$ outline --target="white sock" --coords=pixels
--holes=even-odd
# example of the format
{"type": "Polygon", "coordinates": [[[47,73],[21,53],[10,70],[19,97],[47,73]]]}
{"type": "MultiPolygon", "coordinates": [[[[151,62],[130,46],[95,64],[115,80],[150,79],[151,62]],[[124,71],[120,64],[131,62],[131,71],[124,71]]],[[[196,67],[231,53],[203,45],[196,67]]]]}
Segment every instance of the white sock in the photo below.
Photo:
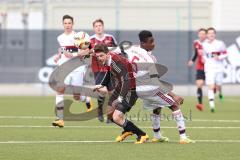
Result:
{"type": "Polygon", "coordinates": [[[86,103],[90,103],[91,99],[91,97],[86,97],[86,103]]]}
{"type": "Polygon", "coordinates": [[[154,138],[158,138],[157,139],[161,138],[160,125],[160,116],[155,114],[151,114],[152,126],[153,126],[154,138]]]}
{"type": "Polygon", "coordinates": [[[55,105],[56,115],[58,119],[63,119],[64,104],[64,95],[62,94],[57,94],[56,96],[55,105]]]}
{"type": "Polygon", "coordinates": [[[208,90],[208,94],[209,104],[210,108],[214,108],[215,107],[214,98],[214,91],[212,90],[208,90]]]}
{"type": "Polygon", "coordinates": [[[173,116],[176,121],[180,136],[180,138],[186,138],[185,127],[185,123],[183,115],[180,109],[177,110],[173,112],[172,113],[173,116]]]}

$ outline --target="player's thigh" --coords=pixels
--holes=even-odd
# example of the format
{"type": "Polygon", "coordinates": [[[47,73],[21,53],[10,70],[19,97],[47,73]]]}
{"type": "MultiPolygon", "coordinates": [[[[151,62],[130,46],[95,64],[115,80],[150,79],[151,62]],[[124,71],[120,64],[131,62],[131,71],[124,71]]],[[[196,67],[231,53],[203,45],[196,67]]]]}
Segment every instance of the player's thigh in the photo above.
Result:
{"type": "Polygon", "coordinates": [[[120,111],[125,114],[127,112],[129,112],[136,102],[138,98],[135,90],[131,90],[125,95],[127,96],[123,97],[122,101],[117,103],[116,106],[116,110],[120,111]]]}
{"type": "Polygon", "coordinates": [[[143,102],[143,108],[147,110],[153,110],[160,107],[162,108],[165,107],[169,107],[173,105],[174,101],[171,97],[165,94],[158,95],[157,93],[157,95],[149,97],[142,98],[143,102]]]}
{"type": "Polygon", "coordinates": [[[221,84],[222,86],[223,80],[223,72],[218,72],[216,75],[215,79],[216,85],[220,86],[221,84]]]}
{"type": "Polygon", "coordinates": [[[202,87],[204,84],[205,78],[205,74],[204,70],[197,70],[196,75],[196,84],[198,87],[202,87]]]}
{"type": "Polygon", "coordinates": [[[116,108],[115,106],[110,106],[110,105],[107,107],[107,111],[106,109],[108,119],[112,119],[113,114],[116,108]]]}
{"type": "Polygon", "coordinates": [[[137,94],[140,99],[144,99],[146,97],[156,96],[155,95],[158,90],[159,90],[159,86],[147,85],[140,85],[136,87],[137,94]]]}
{"type": "Polygon", "coordinates": [[[71,74],[71,80],[72,78],[71,82],[71,85],[74,86],[82,86],[84,82],[84,71],[76,71],[71,74]]]}
{"type": "Polygon", "coordinates": [[[215,82],[216,73],[212,71],[211,72],[207,72],[205,73],[206,77],[206,80],[205,81],[207,85],[211,85],[216,83],[215,82]]]}
{"type": "Polygon", "coordinates": [[[70,73],[65,77],[64,82],[64,84],[67,85],[71,85],[72,79],[72,73],[70,73]]]}
{"type": "Polygon", "coordinates": [[[204,82],[205,78],[205,74],[204,70],[197,70],[196,73],[196,80],[203,80],[204,82]]]}

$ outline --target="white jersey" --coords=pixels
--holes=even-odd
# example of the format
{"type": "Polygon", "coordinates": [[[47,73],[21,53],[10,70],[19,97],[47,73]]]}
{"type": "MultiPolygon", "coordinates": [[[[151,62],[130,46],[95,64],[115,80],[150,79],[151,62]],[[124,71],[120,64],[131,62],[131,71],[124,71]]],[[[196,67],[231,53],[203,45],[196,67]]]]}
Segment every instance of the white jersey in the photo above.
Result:
{"type": "MultiPolygon", "coordinates": [[[[162,93],[160,87],[155,85],[145,85],[147,84],[139,85],[137,83],[136,90],[137,94],[139,98],[143,100],[143,108],[145,109],[152,110],[161,107],[167,106],[171,106],[174,104],[174,100],[169,96],[166,94],[162,93]]],[[[157,62],[155,57],[153,56],[151,52],[148,52],[144,49],[139,46],[133,46],[126,50],[125,51],[130,62],[135,66],[132,67],[136,67],[136,82],[138,81],[138,77],[145,75],[149,71],[141,71],[137,70],[137,66],[142,63],[155,63],[157,62]]],[[[145,78],[149,79],[149,77],[147,77],[145,78]]]]}
{"type": "MultiPolygon", "coordinates": [[[[81,66],[75,69],[70,73],[67,75],[64,81],[64,82],[66,85],[81,86],[83,85],[83,81],[84,77],[87,67],[86,65],[82,66],[81,66]]],[[[71,48],[75,48],[74,45],[74,36],[75,32],[73,31],[69,34],[67,34],[63,33],[57,37],[58,42],[60,46],[62,49],[71,48]]],[[[58,65],[60,65],[64,63],[70,59],[72,58],[70,58],[65,57],[62,53],[62,55],[58,63],[58,65]]]]}
{"type": "MultiPolygon", "coordinates": [[[[75,32],[73,31],[69,34],[67,34],[63,33],[57,37],[57,40],[61,48],[63,48],[67,46],[74,46],[74,36],[75,32]]],[[[59,59],[58,65],[60,65],[69,60],[69,58],[68,58],[63,55],[62,54],[60,61],[59,59]]]]}
{"type": "MultiPolygon", "coordinates": [[[[73,31],[69,34],[67,34],[63,33],[57,37],[57,40],[61,48],[73,47],[73,48],[75,47],[74,44],[74,36],[75,32],[73,31]]],[[[68,58],[63,55],[62,54],[60,61],[59,59],[58,65],[60,65],[64,63],[70,59],[72,58],[68,58]]],[[[73,70],[73,72],[85,72],[86,68],[86,66],[82,66],[80,67],[79,67],[73,70]]]]}
{"type": "Polygon", "coordinates": [[[138,77],[143,75],[147,73],[147,71],[138,71],[137,65],[136,64],[139,63],[156,63],[156,59],[152,54],[151,52],[148,52],[144,49],[139,46],[132,46],[128,49],[124,51],[127,53],[128,60],[134,65],[135,65],[137,66],[134,66],[135,74],[136,72],[135,77],[138,77]]]}
{"type": "MultiPolygon", "coordinates": [[[[151,53],[152,52],[148,52],[144,49],[139,46],[131,46],[130,48],[125,50],[125,52],[127,55],[128,59],[132,64],[135,71],[135,75],[137,82],[139,77],[144,75],[149,72],[147,71],[139,71],[138,68],[138,64],[145,63],[156,63],[156,59],[155,58],[151,53]]],[[[153,94],[155,93],[150,92],[159,88],[158,86],[148,85],[137,85],[136,89],[137,93],[140,98],[146,96],[146,94],[142,95],[141,94],[142,92],[146,93],[151,96],[151,93],[153,94]]]]}
{"type": "Polygon", "coordinates": [[[67,34],[63,33],[57,37],[57,40],[60,46],[73,46],[74,44],[74,36],[75,32],[73,31],[69,34],[67,34]]]}
{"type": "Polygon", "coordinates": [[[227,56],[226,48],[224,42],[219,40],[215,40],[212,42],[210,42],[207,40],[202,44],[203,48],[203,57],[205,61],[204,68],[205,72],[213,71],[214,72],[222,72],[224,68],[223,61],[227,56]],[[217,60],[213,57],[216,55],[218,56],[218,58],[217,60]]]}

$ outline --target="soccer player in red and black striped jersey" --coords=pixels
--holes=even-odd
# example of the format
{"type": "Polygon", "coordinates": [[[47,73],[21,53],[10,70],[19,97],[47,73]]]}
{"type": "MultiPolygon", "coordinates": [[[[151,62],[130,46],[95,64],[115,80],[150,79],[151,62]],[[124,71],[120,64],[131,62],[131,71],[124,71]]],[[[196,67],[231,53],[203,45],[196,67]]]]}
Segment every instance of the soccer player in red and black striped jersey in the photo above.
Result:
{"type": "Polygon", "coordinates": [[[198,103],[196,106],[197,109],[201,111],[202,111],[204,107],[202,103],[202,96],[203,98],[202,89],[203,84],[204,86],[205,76],[204,68],[203,55],[203,50],[202,43],[206,40],[206,36],[207,30],[203,28],[200,28],[198,31],[198,39],[194,41],[194,54],[191,60],[189,60],[188,65],[188,66],[192,66],[195,61],[196,61],[196,66],[195,64],[196,72],[196,76],[197,94],[198,103]]]}
{"type": "Polygon", "coordinates": [[[116,124],[124,129],[123,134],[125,133],[127,137],[129,133],[130,134],[137,134],[137,143],[144,143],[149,139],[148,135],[124,117],[124,114],[129,111],[135,103],[138,98],[136,91],[136,81],[133,72],[132,64],[128,60],[128,59],[118,54],[113,53],[108,51],[107,45],[103,44],[99,44],[94,47],[94,51],[99,65],[108,67],[108,72],[100,85],[96,85],[96,90],[100,92],[103,85],[105,88],[110,81],[115,81],[114,91],[110,98],[108,103],[107,114],[108,118],[112,120],[116,124]]]}
{"type": "MultiPolygon", "coordinates": [[[[93,27],[95,34],[90,37],[91,39],[91,48],[95,48],[93,47],[97,44],[105,44],[109,47],[114,47],[118,44],[117,43],[114,37],[112,35],[104,33],[104,23],[102,19],[98,19],[93,22],[93,27]]],[[[98,64],[96,57],[96,56],[93,55],[92,58],[92,70],[94,74],[95,80],[95,84],[100,84],[107,71],[107,70],[106,66],[102,66],[98,64]]],[[[98,117],[99,121],[103,122],[104,121],[102,108],[104,101],[104,97],[101,97],[101,95],[98,99],[98,117]]],[[[107,87],[110,92],[112,89],[112,83],[109,83],[107,87]]]]}

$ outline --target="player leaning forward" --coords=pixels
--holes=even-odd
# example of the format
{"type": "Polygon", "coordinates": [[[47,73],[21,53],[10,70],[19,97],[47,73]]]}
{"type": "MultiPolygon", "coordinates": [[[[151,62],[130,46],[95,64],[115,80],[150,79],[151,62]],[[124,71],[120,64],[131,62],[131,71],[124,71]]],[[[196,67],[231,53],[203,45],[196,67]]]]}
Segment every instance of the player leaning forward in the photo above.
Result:
{"type": "Polygon", "coordinates": [[[113,93],[110,98],[108,103],[107,114],[108,118],[112,120],[114,123],[123,128],[123,133],[130,132],[137,135],[137,143],[144,143],[149,139],[148,135],[124,117],[124,114],[129,111],[135,103],[137,99],[136,88],[136,83],[135,79],[133,75],[133,69],[131,63],[124,57],[120,55],[112,53],[108,51],[107,45],[103,44],[97,44],[94,48],[95,55],[100,65],[104,65],[109,67],[109,70],[101,84],[102,85],[96,85],[95,90],[100,92],[104,92],[102,86],[106,86],[111,80],[115,82],[115,85],[113,93]]]}
{"type": "MultiPolygon", "coordinates": [[[[138,97],[143,100],[144,108],[148,110],[153,110],[153,114],[151,116],[154,134],[154,139],[153,137],[152,142],[165,142],[170,140],[166,137],[162,136],[160,130],[160,117],[161,109],[165,106],[169,108],[172,112],[172,114],[177,123],[177,125],[180,137],[180,144],[192,143],[196,142],[187,137],[186,135],[184,118],[179,106],[183,103],[183,98],[174,94],[173,92],[166,92],[159,86],[154,85],[150,84],[145,84],[143,85],[137,85],[136,89],[138,97]]],[[[156,59],[151,52],[154,48],[155,44],[153,36],[151,32],[146,30],[144,30],[139,33],[140,46],[133,46],[123,52],[128,58],[128,60],[135,66],[139,66],[136,68],[140,68],[141,63],[144,64],[148,63],[152,64],[156,63],[156,59]]],[[[141,80],[140,76],[146,75],[150,75],[149,71],[141,70],[135,70],[136,74],[137,82],[141,80]]],[[[125,139],[129,135],[132,133],[124,133],[116,139],[117,141],[121,141],[125,139]]],[[[152,74],[149,78],[154,78],[152,74]]]]}
{"type": "MultiPolygon", "coordinates": [[[[77,56],[81,57],[81,54],[85,54],[83,53],[89,51],[80,50],[76,47],[74,45],[74,35],[76,34],[73,30],[73,25],[74,21],[72,17],[68,15],[64,15],[62,20],[64,29],[64,33],[63,33],[57,37],[58,42],[61,48],[59,53],[56,56],[54,61],[56,62],[58,66],[59,66],[66,62],[72,58],[77,56]]],[[[64,127],[63,115],[64,105],[64,98],[65,86],[58,86],[57,91],[55,103],[57,118],[52,124],[53,126],[64,127]]],[[[84,85],[83,84],[83,80],[86,70],[86,66],[80,66],[72,71],[65,79],[64,82],[65,85],[78,86],[84,85]]],[[[86,105],[88,110],[92,109],[91,101],[90,97],[81,96],[81,95],[72,93],[75,96],[73,96],[75,100],[79,100],[83,101],[86,100],[86,105]]]]}
{"type": "Polygon", "coordinates": [[[203,47],[204,69],[206,78],[206,83],[208,86],[208,93],[209,105],[212,113],[213,112],[215,111],[214,94],[214,90],[216,84],[216,88],[219,92],[219,97],[222,98],[222,92],[221,87],[223,79],[223,75],[224,67],[223,60],[227,57],[227,53],[226,48],[224,42],[216,39],[216,30],[213,28],[208,28],[207,31],[207,39],[203,44],[202,43],[203,47]]]}

